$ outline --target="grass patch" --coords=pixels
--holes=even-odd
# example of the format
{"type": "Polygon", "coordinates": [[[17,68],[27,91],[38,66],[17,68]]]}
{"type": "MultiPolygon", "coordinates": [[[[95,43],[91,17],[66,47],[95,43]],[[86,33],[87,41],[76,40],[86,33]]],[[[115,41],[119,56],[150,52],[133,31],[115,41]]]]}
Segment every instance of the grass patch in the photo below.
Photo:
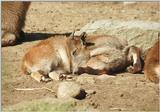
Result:
{"type": "Polygon", "coordinates": [[[74,108],[76,105],[75,100],[71,99],[72,100],[65,100],[61,99],[63,100],[56,99],[50,98],[52,99],[47,99],[47,100],[45,99],[30,101],[22,103],[12,106],[8,107],[3,109],[3,112],[60,112],[73,111],[76,109],[74,108]]]}

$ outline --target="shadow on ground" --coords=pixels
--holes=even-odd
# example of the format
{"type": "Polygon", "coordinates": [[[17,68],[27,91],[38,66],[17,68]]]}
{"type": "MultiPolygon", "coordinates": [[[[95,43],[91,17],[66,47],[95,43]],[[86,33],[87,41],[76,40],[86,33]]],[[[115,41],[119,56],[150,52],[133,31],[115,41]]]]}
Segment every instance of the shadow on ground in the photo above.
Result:
{"type": "Polygon", "coordinates": [[[23,38],[21,38],[18,40],[18,44],[22,44],[21,43],[34,41],[47,39],[48,38],[52,36],[55,37],[53,36],[58,36],[62,35],[63,36],[67,36],[68,37],[71,33],[72,32],[68,32],[66,33],[25,33],[23,38]]]}

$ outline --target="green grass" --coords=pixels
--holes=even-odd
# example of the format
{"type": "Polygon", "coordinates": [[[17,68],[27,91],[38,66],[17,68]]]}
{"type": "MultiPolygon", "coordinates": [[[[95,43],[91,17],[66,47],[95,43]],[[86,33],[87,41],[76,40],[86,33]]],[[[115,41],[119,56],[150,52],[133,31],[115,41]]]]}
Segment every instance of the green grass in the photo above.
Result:
{"type": "Polygon", "coordinates": [[[73,111],[76,109],[74,108],[76,105],[75,100],[65,100],[61,99],[63,100],[54,99],[50,99],[46,100],[46,99],[41,100],[43,99],[40,100],[30,101],[22,103],[12,106],[8,107],[3,109],[3,112],[60,112],[73,111]]]}

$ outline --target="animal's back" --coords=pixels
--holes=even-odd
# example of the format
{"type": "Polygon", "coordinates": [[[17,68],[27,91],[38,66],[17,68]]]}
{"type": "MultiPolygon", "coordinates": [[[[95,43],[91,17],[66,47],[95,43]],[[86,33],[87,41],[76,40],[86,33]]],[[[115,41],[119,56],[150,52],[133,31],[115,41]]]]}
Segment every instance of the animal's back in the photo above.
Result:
{"type": "Polygon", "coordinates": [[[91,48],[99,47],[103,46],[107,46],[109,49],[109,47],[112,48],[120,49],[125,48],[123,47],[127,45],[126,44],[125,40],[124,42],[118,38],[113,36],[105,35],[99,35],[95,36],[88,36],[86,40],[92,43],[95,43],[93,47],[92,45],[91,48]]]}
{"type": "Polygon", "coordinates": [[[58,57],[59,57],[57,49],[62,48],[60,47],[64,48],[63,45],[64,47],[66,43],[66,39],[62,37],[52,37],[46,40],[41,41],[41,42],[34,46],[30,49],[29,50],[25,55],[22,62],[22,70],[25,75],[26,73],[26,68],[25,68],[26,66],[28,71],[28,68],[31,72],[36,71],[38,70],[36,69],[40,69],[43,70],[47,72],[49,72],[52,65],[59,65],[58,64],[59,62],[58,57]],[[44,68],[49,68],[46,70],[44,70],[44,68]],[[54,64],[53,63],[54,61],[54,64]]]}

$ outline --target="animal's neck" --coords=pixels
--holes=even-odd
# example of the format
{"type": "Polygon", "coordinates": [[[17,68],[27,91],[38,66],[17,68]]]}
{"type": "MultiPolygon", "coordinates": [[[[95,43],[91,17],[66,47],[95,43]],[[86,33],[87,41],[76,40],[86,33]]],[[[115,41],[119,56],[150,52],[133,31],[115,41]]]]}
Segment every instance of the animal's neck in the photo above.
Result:
{"type": "Polygon", "coordinates": [[[65,71],[70,72],[71,72],[71,62],[70,55],[68,49],[68,47],[64,45],[64,47],[60,47],[58,50],[58,52],[60,57],[65,71]]]}

